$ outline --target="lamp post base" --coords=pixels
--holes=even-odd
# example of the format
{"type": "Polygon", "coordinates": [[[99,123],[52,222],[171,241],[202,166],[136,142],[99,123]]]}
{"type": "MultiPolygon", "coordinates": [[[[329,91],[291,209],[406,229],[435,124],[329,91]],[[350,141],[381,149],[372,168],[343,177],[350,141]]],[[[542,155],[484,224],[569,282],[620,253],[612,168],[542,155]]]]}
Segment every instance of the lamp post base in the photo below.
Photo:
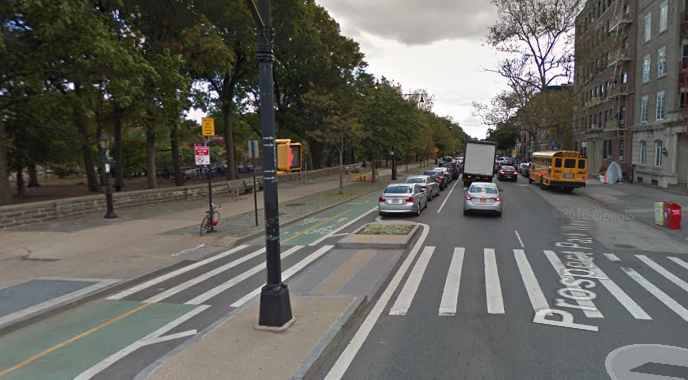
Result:
{"type": "Polygon", "coordinates": [[[114,219],[118,218],[118,215],[113,212],[107,212],[105,216],[103,217],[106,219],[114,219]]]}
{"type": "Polygon", "coordinates": [[[279,286],[263,287],[261,292],[260,303],[259,326],[279,327],[283,326],[292,320],[292,313],[288,288],[286,284],[280,284],[279,286]]]}

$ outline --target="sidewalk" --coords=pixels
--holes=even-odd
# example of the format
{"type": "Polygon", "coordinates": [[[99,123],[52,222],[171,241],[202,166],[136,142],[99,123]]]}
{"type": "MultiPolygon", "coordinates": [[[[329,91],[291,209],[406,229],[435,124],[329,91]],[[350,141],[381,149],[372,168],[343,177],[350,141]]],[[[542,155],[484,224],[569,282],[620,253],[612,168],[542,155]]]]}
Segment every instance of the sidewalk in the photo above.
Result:
{"type": "Polygon", "coordinates": [[[588,180],[587,187],[576,191],[581,194],[619,212],[631,216],[640,221],[681,239],[688,240],[688,222],[685,217],[688,209],[688,194],[684,194],[674,191],[667,191],[663,189],[646,185],[625,183],[613,184],[604,184],[598,180],[588,180]],[[683,212],[681,230],[671,230],[664,226],[655,225],[654,202],[671,201],[681,206],[683,212]]]}
{"type": "MultiPolygon", "coordinates": [[[[72,220],[65,220],[26,227],[20,230],[0,231],[0,261],[4,262],[0,270],[0,287],[38,277],[116,279],[128,279],[183,260],[183,255],[172,256],[203,245],[231,246],[242,236],[263,231],[263,195],[261,191],[257,196],[259,226],[255,228],[254,203],[253,194],[248,194],[237,197],[214,198],[215,204],[222,204],[219,232],[202,237],[198,236],[199,223],[207,209],[207,200],[199,200],[141,207],[134,209],[116,210],[120,218],[106,221],[99,213],[72,220]]],[[[282,225],[319,209],[357,196],[383,185],[385,176],[391,176],[391,169],[378,169],[383,180],[375,184],[344,180],[345,194],[339,197],[336,193],[339,183],[339,175],[318,178],[316,182],[295,182],[279,184],[280,221],[282,225]],[[288,202],[307,197],[310,202],[289,208],[288,202]],[[314,201],[314,194],[336,190],[314,201]]],[[[403,166],[398,174],[403,177],[405,171],[403,166]]],[[[412,164],[408,169],[417,168],[418,164],[412,164]]]]}

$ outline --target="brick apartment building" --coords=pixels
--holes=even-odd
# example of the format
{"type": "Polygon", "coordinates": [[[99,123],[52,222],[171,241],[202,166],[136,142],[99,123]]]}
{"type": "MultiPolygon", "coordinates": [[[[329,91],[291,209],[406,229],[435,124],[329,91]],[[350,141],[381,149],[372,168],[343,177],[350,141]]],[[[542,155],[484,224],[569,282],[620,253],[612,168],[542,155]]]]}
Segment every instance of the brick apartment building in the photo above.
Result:
{"type": "Polygon", "coordinates": [[[595,172],[615,161],[621,165],[626,177],[635,181],[666,187],[674,185],[685,186],[688,181],[688,115],[684,106],[688,70],[688,20],[686,10],[687,0],[589,0],[576,20],[576,72],[575,85],[579,100],[574,115],[575,132],[574,137],[576,149],[587,153],[590,160],[590,171],[595,172]]]}

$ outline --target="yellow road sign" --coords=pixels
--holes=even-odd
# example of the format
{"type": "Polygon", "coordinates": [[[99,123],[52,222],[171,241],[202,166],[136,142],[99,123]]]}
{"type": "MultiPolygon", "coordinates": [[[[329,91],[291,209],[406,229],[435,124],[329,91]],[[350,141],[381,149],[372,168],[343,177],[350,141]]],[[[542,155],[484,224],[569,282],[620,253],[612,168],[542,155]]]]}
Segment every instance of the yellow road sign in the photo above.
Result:
{"type": "Polygon", "coordinates": [[[212,118],[205,117],[203,118],[202,119],[202,132],[203,136],[215,136],[214,119],[212,118]]]}
{"type": "Polygon", "coordinates": [[[439,149],[438,148],[434,148],[434,152],[437,153],[439,153],[439,149]]]}

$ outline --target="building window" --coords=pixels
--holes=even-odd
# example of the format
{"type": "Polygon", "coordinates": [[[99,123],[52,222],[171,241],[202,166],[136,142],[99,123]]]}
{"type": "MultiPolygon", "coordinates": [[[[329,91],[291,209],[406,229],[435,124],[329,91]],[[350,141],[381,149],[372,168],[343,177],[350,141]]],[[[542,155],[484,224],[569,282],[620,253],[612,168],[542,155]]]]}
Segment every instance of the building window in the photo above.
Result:
{"type": "Polygon", "coordinates": [[[651,60],[651,55],[647,55],[643,57],[643,74],[642,79],[643,83],[645,83],[649,82],[650,78],[651,60]]]}
{"type": "Polygon", "coordinates": [[[661,33],[667,30],[668,28],[668,1],[664,1],[660,6],[659,19],[659,33],[661,33]]]}
{"type": "Polygon", "coordinates": [[[618,160],[621,161],[623,161],[625,144],[624,140],[619,140],[619,156],[618,160]]]}
{"type": "Polygon", "coordinates": [[[665,115],[665,92],[663,91],[657,93],[656,115],[656,120],[663,120],[665,115]]]}
{"type": "Polygon", "coordinates": [[[624,71],[622,75],[622,83],[623,85],[627,84],[627,81],[628,75],[626,71],[624,71]]]}
{"type": "Polygon", "coordinates": [[[666,47],[663,47],[658,50],[658,77],[662,77],[662,76],[666,75],[667,71],[666,63],[667,59],[666,53],[666,47]]]}
{"type": "Polygon", "coordinates": [[[649,96],[643,96],[641,102],[641,115],[640,120],[641,118],[641,123],[645,123],[648,121],[649,107],[649,96]]]}
{"type": "Polygon", "coordinates": [[[626,106],[622,106],[620,107],[619,118],[619,125],[623,126],[624,124],[625,126],[625,120],[626,106]]]}
{"type": "Polygon", "coordinates": [[[678,95],[679,97],[679,109],[681,109],[681,110],[685,107],[686,95],[685,91],[683,90],[681,91],[680,91],[678,95]]]}
{"type": "Polygon", "coordinates": [[[661,167],[662,165],[662,159],[663,155],[662,154],[663,148],[663,144],[661,140],[656,140],[655,143],[655,166],[657,167],[661,167]]]}
{"type": "Polygon", "coordinates": [[[640,144],[640,164],[642,165],[646,165],[647,148],[647,144],[646,141],[641,141],[640,144]]]}
{"type": "Polygon", "coordinates": [[[650,13],[644,16],[644,42],[649,42],[651,38],[652,18],[652,14],[650,13]]]}

